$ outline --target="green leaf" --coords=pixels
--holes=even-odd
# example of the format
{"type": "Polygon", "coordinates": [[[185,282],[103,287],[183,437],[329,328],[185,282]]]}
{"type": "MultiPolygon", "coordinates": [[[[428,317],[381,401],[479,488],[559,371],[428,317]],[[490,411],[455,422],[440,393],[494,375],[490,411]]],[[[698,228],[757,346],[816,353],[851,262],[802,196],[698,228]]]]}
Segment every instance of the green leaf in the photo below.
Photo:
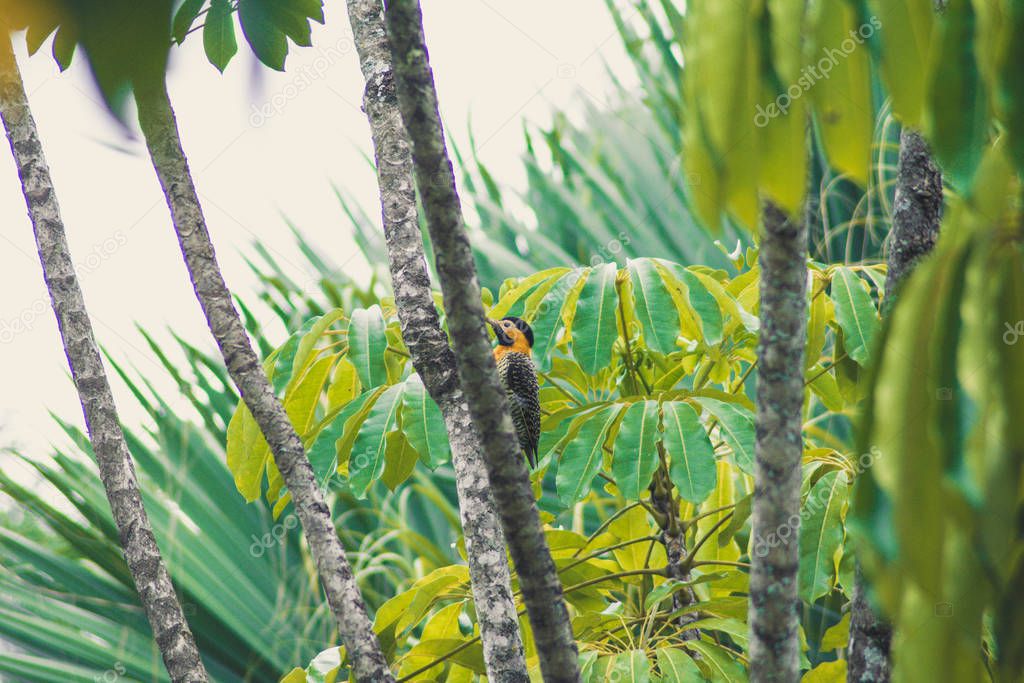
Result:
{"type": "Polygon", "coordinates": [[[644,650],[635,649],[619,653],[614,659],[608,671],[607,675],[610,680],[625,683],[650,683],[650,663],[644,650]]]}
{"type": "Polygon", "coordinates": [[[385,466],[381,478],[384,483],[392,492],[411,475],[415,467],[418,457],[417,453],[403,433],[399,431],[393,431],[386,434],[385,466]]]}
{"type": "Polygon", "coordinates": [[[403,432],[425,465],[432,470],[450,459],[451,455],[446,428],[440,409],[428,395],[418,374],[412,374],[406,381],[400,418],[403,432]]]}
{"type": "Polygon", "coordinates": [[[621,494],[628,500],[638,500],[642,491],[649,485],[654,472],[658,466],[658,457],[655,444],[658,436],[658,402],[651,400],[635,402],[625,412],[614,445],[612,469],[621,494]]]}
{"type": "Polygon", "coordinates": [[[872,97],[869,49],[866,44],[857,43],[851,36],[857,35],[860,25],[857,8],[851,3],[816,2],[813,17],[817,42],[815,54],[833,55],[829,60],[833,65],[827,77],[815,81],[810,91],[816,110],[815,122],[830,165],[862,187],[867,187],[870,172],[875,110],[872,97]],[[852,45],[852,50],[848,51],[843,47],[852,45]]]}
{"type": "Polygon", "coordinates": [[[684,301],[700,325],[703,340],[708,346],[722,342],[723,328],[722,312],[717,301],[700,278],[682,266],[662,260],[657,260],[658,268],[669,287],[670,291],[675,288],[679,295],[677,305],[684,301]]]}
{"type": "Polygon", "coordinates": [[[822,476],[812,488],[804,504],[799,535],[799,545],[800,563],[798,581],[800,597],[809,603],[830,592],[834,586],[836,575],[836,555],[842,545],[844,533],[842,514],[847,502],[849,486],[844,472],[833,470],[822,476]]]}
{"type": "Polygon", "coordinates": [[[850,612],[845,613],[840,621],[827,629],[821,639],[820,650],[824,652],[835,650],[844,650],[848,647],[850,632],[850,612]]]}
{"type": "Polygon", "coordinates": [[[561,503],[569,506],[584,498],[590,489],[592,481],[603,461],[603,447],[608,436],[609,431],[623,408],[619,403],[602,409],[587,419],[580,429],[579,434],[566,445],[559,461],[556,477],[556,490],[561,503]]]}
{"type": "Polygon", "coordinates": [[[688,403],[680,401],[662,403],[664,433],[663,438],[664,447],[670,459],[670,475],[682,498],[693,503],[700,503],[714,490],[717,479],[714,450],[705,430],[696,412],[688,403]]]}
{"type": "Polygon", "coordinates": [[[662,674],[662,683],[695,683],[702,682],[704,678],[699,668],[688,653],[681,648],[663,647],[657,650],[658,667],[662,674]]]}
{"type": "Polygon", "coordinates": [[[679,329],[679,317],[672,299],[652,260],[646,259],[632,259],[627,262],[636,308],[636,315],[640,322],[644,333],[644,341],[648,348],[662,354],[667,354],[675,350],[679,329]]]}
{"type": "Polygon", "coordinates": [[[205,0],[184,0],[174,16],[172,28],[172,36],[175,42],[181,44],[196,20],[205,0]]]}
{"type": "Polygon", "coordinates": [[[546,292],[536,309],[534,317],[531,323],[535,339],[533,350],[533,356],[538,368],[541,372],[547,372],[551,366],[551,354],[554,350],[559,330],[563,329],[562,312],[569,294],[573,289],[581,276],[585,274],[585,269],[576,269],[559,278],[554,286],[546,292]]]}
{"type": "Polygon", "coordinates": [[[237,51],[233,13],[230,0],[211,0],[211,5],[206,17],[203,29],[203,40],[205,52],[209,61],[222,73],[237,51]]]}
{"type": "Polygon", "coordinates": [[[617,269],[615,263],[607,263],[594,268],[583,287],[577,304],[572,343],[573,354],[586,374],[595,374],[610,363],[612,347],[617,336],[616,312],[617,294],[615,284],[617,269]]]}
{"type": "Polygon", "coordinates": [[[394,429],[405,386],[400,384],[390,386],[375,403],[361,426],[353,444],[349,460],[349,483],[354,495],[363,499],[370,486],[383,472],[387,447],[387,434],[394,429]]]}
{"type": "Polygon", "coordinates": [[[806,673],[801,679],[801,683],[844,683],[847,679],[847,661],[844,659],[839,659],[834,661],[824,662],[806,673]]]}
{"type": "Polygon", "coordinates": [[[387,372],[384,357],[387,346],[384,320],[379,306],[375,305],[367,309],[358,309],[353,311],[348,330],[348,357],[355,366],[361,383],[364,388],[373,388],[387,383],[387,372]]]}
{"type": "Polygon", "coordinates": [[[738,405],[700,396],[697,401],[717,419],[723,439],[733,452],[736,464],[742,470],[748,474],[753,474],[753,470],[755,458],[754,448],[755,442],[755,422],[753,414],[749,410],[738,405]]]}
{"type": "Polygon", "coordinates": [[[255,54],[267,67],[283,72],[288,49],[287,37],[274,20],[272,5],[275,0],[239,0],[238,5],[239,19],[246,39],[255,54]]]}
{"type": "Polygon", "coordinates": [[[62,72],[68,69],[72,62],[78,39],[73,29],[68,24],[64,24],[58,30],[52,44],[52,55],[62,72]]]}
{"type": "Polygon", "coordinates": [[[832,277],[831,298],[835,306],[835,316],[844,334],[844,342],[848,356],[862,366],[866,365],[870,357],[873,339],[880,325],[878,315],[871,297],[862,285],[861,279],[847,267],[838,267],[832,277]]]}
{"type": "Polygon", "coordinates": [[[688,646],[698,652],[710,675],[710,680],[716,683],[745,683],[748,679],[745,669],[741,663],[736,660],[732,652],[716,644],[696,640],[688,642],[688,646]]]}
{"type": "Polygon", "coordinates": [[[342,456],[347,457],[354,439],[371,406],[386,388],[380,386],[375,390],[363,393],[323,420],[319,430],[315,431],[311,441],[307,443],[307,452],[318,481],[322,484],[335,473],[342,456]]]}
{"type": "Polygon", "coordinates": [[[982,157],[991,126],[988,109],[988,98],[979,71],[975,53],[975,18],[972,0],[951,0],[937,19],[936,62],[932,73],[935,81],[930,91],[931,124],[928,137],[944,174],[961,193],[966,193],[971,186],[975,172],[982,157]]]}
{"type": "Polygon", "coordinates": [[[880,60],[881,72],[887,86],[892,102],[892,109],[904,126],[919,128],[929,80],[927,76],[931,67],[931,57],[932,33],[935,11],[932,0],[872,0],[869,4],[878,24],[881,50],[880,60]]]}

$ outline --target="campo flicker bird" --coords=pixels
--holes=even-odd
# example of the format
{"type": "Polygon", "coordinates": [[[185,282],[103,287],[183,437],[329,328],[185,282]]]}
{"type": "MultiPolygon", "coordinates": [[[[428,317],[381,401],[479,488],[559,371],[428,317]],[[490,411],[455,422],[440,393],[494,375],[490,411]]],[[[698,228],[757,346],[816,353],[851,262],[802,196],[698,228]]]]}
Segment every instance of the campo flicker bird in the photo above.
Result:
{"type": "Polygon", "coordinates": [[[536,370],[531,357],[534,338],[532,329],[526,322],[516,317],[509,316],[499,320],[487,320],[495,332],[498,343],[494,353],[500,378],[505,387],[520,445],[531,467],[536,468],[540,431],[540,418],[539,387],[536,370]]]}

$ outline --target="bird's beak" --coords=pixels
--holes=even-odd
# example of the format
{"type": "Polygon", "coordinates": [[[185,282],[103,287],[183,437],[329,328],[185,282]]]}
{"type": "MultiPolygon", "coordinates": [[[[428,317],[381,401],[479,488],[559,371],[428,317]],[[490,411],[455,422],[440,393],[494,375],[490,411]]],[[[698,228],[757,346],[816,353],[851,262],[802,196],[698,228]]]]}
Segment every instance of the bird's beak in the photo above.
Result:
{"type": "Polygon", "coordinates": [[[500,322],[496,320],[489,318],[484,319],[488,325],[489,324],[494,331],[496,335],[501,336],[502,334],[500,322]]]}

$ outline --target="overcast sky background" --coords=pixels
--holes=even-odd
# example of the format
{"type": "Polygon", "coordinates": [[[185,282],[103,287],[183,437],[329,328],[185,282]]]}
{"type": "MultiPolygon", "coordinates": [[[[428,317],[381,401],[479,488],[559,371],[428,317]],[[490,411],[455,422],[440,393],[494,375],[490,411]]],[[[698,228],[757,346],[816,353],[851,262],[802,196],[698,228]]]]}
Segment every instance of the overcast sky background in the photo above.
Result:
{"type": "MultiPolygon", "coordinates": [[[[206,62],[199,33],[172,52],[170,88],[184,142],[223,271],[232,290],[251,302],[257,285],[243,259],[257,239],[300,278],[305,269],[283,217],[295,223],[331,262],[359,273],[349,226],[332,191],[333,182],[379,217],[375,176],[363,157],[371,153],[368,126],[359,105],[363,84],[342,0],[326,0],[327,25],[314,27],[314,48],[292,48],[283,74],[258,67],[239,31],[239,52],[222,76],[206,62]]],[[[29,60],[21,37],[16,37],[15,49],[49,163],[87,303],[99,341],[115,357],[139,371],[170,397],[177,393],[134,326],[141,325],[166,341],[168,328],[203,348],[214,348],[185,271],[164,201],[142,144],[119,130],[99,103],[80,53],[68,73],[60,74],[49,55],[49,44],[29,60]]],[[[580,112],[587,99],[601,101],[612,91],[606,68],[627,84],[636,81],[604,3],[597,0],[519,0],[423,0],[425,28],[445,123],[457,142],[466,143],[470,120],[482,159],[502,182],[521,189],[525,182],[519,158],[523,150],[522,121],[546,126],[553,110],[580,112]]],[[[48,412],[84,424],[43,282],[13,160],[3,144],[0,165],[0,447],[13,444],[29,454],[44,454],[63,441],[48,412]]],[[[133,427],[145,418],[118,377],[111,377],[123,422],[133,427]]],[[[0,467],[12,465],[0,452],[0,467]]]]}

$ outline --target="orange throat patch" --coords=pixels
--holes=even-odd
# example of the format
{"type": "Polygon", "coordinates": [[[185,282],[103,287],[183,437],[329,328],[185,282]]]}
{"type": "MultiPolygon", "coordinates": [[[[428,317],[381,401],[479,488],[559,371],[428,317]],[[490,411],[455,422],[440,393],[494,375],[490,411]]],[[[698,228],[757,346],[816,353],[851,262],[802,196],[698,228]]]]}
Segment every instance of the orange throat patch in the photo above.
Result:
{"type": "Polygon", "coordinates": [[[513,344],[508,346],[499,344],[494,350],[494,354],[495,360],[500,360],[506,353],[516,352],[531,356],[531,348],[524,336],[519,335],[514,338],[513,344]]]}

